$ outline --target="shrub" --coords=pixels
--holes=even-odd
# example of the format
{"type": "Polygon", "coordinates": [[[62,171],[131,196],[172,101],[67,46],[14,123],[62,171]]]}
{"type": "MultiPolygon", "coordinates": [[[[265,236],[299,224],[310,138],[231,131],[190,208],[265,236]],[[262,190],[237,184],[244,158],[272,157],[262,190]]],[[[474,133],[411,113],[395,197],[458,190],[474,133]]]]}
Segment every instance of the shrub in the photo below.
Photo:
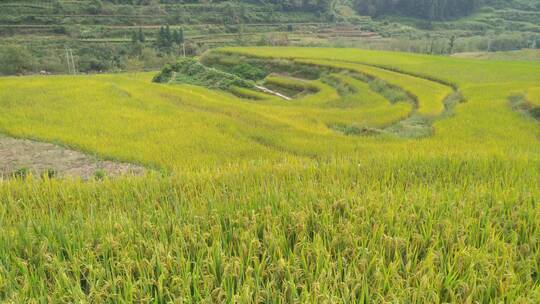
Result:
{"type": "Polygon", "coordinates": [[[104,171],[100,170],[96,170],[94,173],[94,178],[97,180],[104,180],[106,177],[106,175],[104,171]]]}
{"type": "Polygon", "coordinates": [[[10,45],[0,49],[0,74],[7,75],[26,74],[24,73],[30,72],[33,68],[35,61],[32,57],[29,51],[24,47],[14,45],[10,45]]]}
{"type": "Polygon", "coordinates": [[[166,65],[160,74],[156,75],[154,78],[154,82],[164,83],[165,82],[175,81],[179,83],[184,83],[203,86],[205,87],[217,89],[227,90],[232,86],[250,88],[255,85],[251,82],[243,79],[235,75],[231,74],[211,68],[205,66],[196,60],[191,58],[180,58],[177,63],[172,66],[166,65]],[[173,73],[177,73],[175,79],[172,79],[173,73]]]}
{"type": "Polygon", "coordinates": [[[22,179],[26,179],[30,174],[30,170],[27,168],[23,168],[25,167],[18,169],[12,173],[13,178],[22,179]]]}
{"type": "Polygon", "coordinates": [[[265,78],[267,74],[265,71],[259,68],[246,63],[245,63],[234,66],[231,71],[233,74],[237,75],[242,78],[246,79],[255,80],[259,80],[265,78]]]}
{"type": "Polygon", "coordinates": [[[161,72],[158,74],[153,78],[153,82],[160,83],[166,83],[170,81],[172,77],[173,73],[173,69],[171,65],[167,64],[168,65],[165,65],[161,72]]]}

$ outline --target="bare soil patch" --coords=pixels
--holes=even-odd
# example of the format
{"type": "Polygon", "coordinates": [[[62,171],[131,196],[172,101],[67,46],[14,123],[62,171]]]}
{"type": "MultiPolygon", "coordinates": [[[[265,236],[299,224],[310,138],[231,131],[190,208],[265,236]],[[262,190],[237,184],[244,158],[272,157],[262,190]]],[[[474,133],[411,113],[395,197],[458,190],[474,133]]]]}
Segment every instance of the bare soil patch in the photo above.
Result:
{"type": "Polygon", "coordinates": [[[26,171],[34,175],[40,175],[53,172],[54,176],[61,177],[79,177],[85,180],[98,176],[104,175],[110,177],[114,177],[124,175],[140,175],[145,172],[145,168],[141,166],[132,164],[101,160],[95,157],[57,145],[53,144],[23,139],[17,139],[0,135],[0,179],[11,178],[15,172],[26,171]]]}

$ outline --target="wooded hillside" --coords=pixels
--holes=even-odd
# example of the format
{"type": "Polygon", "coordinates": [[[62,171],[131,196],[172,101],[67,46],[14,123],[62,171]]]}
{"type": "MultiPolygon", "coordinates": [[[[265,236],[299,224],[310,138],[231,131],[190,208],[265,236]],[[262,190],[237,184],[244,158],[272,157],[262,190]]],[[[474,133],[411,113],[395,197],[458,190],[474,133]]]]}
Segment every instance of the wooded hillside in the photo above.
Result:
{"type": "Polygon", "coordinates": [[[510,7],[535,10],[540,10],[540,2],[529,0],[430,0],[355,0],[355,7],[360,14],[375,17],[382,15],[401,15],[429,20],[445,20],[469,15],[483,6],[489,5],[501,7],[510,7]]]}
{"type": "Polygon", "coordinates": [[[66,49],[72,49],[78,71],[85,72],[156,69],[184,54],[188,56],[199,55],[211,48],[225,46],[270,45],[329,46],[371,48],[435,54],[445,54],[453,52],[502,51],[540,47],[540,2],[533,0],[336,0],[246,0],[228,1],[176,0],[51,0],[47,1],[29,0],[0,0],[0,74],[9,75],[45,72],[56,73],[68,73],[66,49]]]}

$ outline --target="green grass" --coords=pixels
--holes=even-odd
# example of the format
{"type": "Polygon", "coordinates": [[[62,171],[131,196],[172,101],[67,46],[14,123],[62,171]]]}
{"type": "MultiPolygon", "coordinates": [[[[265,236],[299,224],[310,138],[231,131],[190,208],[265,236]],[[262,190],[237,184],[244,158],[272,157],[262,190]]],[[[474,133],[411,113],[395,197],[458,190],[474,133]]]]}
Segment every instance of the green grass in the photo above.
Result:
{"type": "Polygon", "coordinates": [[[454,303],[536,303],[540,298],[539,270],[540,201],[540,124],[512,110],[507,97],[527,93],[528,100],[536,100],[540,71],[540,63],[489,61],[346,49],[240,48],[213,51],[236,52],[252,56],[291,58],[317,64],[342,66],[378,77],[414,94],[434,123],[431,137],[417,139],[394,136],[347,136],[332,129],[332,124],[384,127],[411,115],[412,105],[406,102],[391,103],[354,74],[335,71],[328,75],[350,89],[345,93],[323,79],[306,81],[317,90],[288,101],[275,97],[244,99],[225,92],[189,85],[151,83],[152,74],[0,78],[0,131],[9,135],[55,142],[107,158],[139,163],[159,169],[144,176],[85,182],[70,180],[32,178],[3,181],[0,187],[0,302],[83,302],[106,303],[131,302],[153,303],[174,302],[297,302],[360,303],[383,302],[454,303]],[[440,116],[445,94],[453,91],[449,84],[455,86],[467,101],[456,105],[451,114],[440,116]]]}

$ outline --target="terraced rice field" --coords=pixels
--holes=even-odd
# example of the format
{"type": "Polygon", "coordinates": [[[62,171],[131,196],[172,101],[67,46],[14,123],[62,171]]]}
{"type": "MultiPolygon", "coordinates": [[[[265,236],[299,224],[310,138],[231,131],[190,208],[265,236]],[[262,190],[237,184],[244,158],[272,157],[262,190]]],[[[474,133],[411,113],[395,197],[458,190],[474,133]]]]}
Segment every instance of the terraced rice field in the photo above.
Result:
{"type": "Polygon", "coordinates": [[[459,303],[490,302],[537,303],[540,299],[540,184],[540,126],[533,114],[534,105],[516,112],[510,97],[519,96],[532,105],[538,101],[540,63],[488,61],[350,49],[306,48],[223,48],[204,54],[218,67],[235,66],[244,62],[255,62],[266,68],[285,64],[259,83],[291,95],[291,101],[247,88],[232,88],[230,92],[177,83],[152,84],[152,73],[79,76],[0,78],[0,131],[6,135],[52,142],[109,160],[132,163],[151,168],[146,175],[87,181],[32,177],[2,181],[0,189],[0,300],[8,302],[240,302],[368,303],[379,302],[459,303]],[[309,78],[299,72],[313,72],[309,78]]]}
{"type": "Polygon", "coordinates": [[[536,107],[540,107],[540,87],[535,87],[537,88],[531,88],[528,92],[528,93],[527,97],[532,106],[536,107]]]}

